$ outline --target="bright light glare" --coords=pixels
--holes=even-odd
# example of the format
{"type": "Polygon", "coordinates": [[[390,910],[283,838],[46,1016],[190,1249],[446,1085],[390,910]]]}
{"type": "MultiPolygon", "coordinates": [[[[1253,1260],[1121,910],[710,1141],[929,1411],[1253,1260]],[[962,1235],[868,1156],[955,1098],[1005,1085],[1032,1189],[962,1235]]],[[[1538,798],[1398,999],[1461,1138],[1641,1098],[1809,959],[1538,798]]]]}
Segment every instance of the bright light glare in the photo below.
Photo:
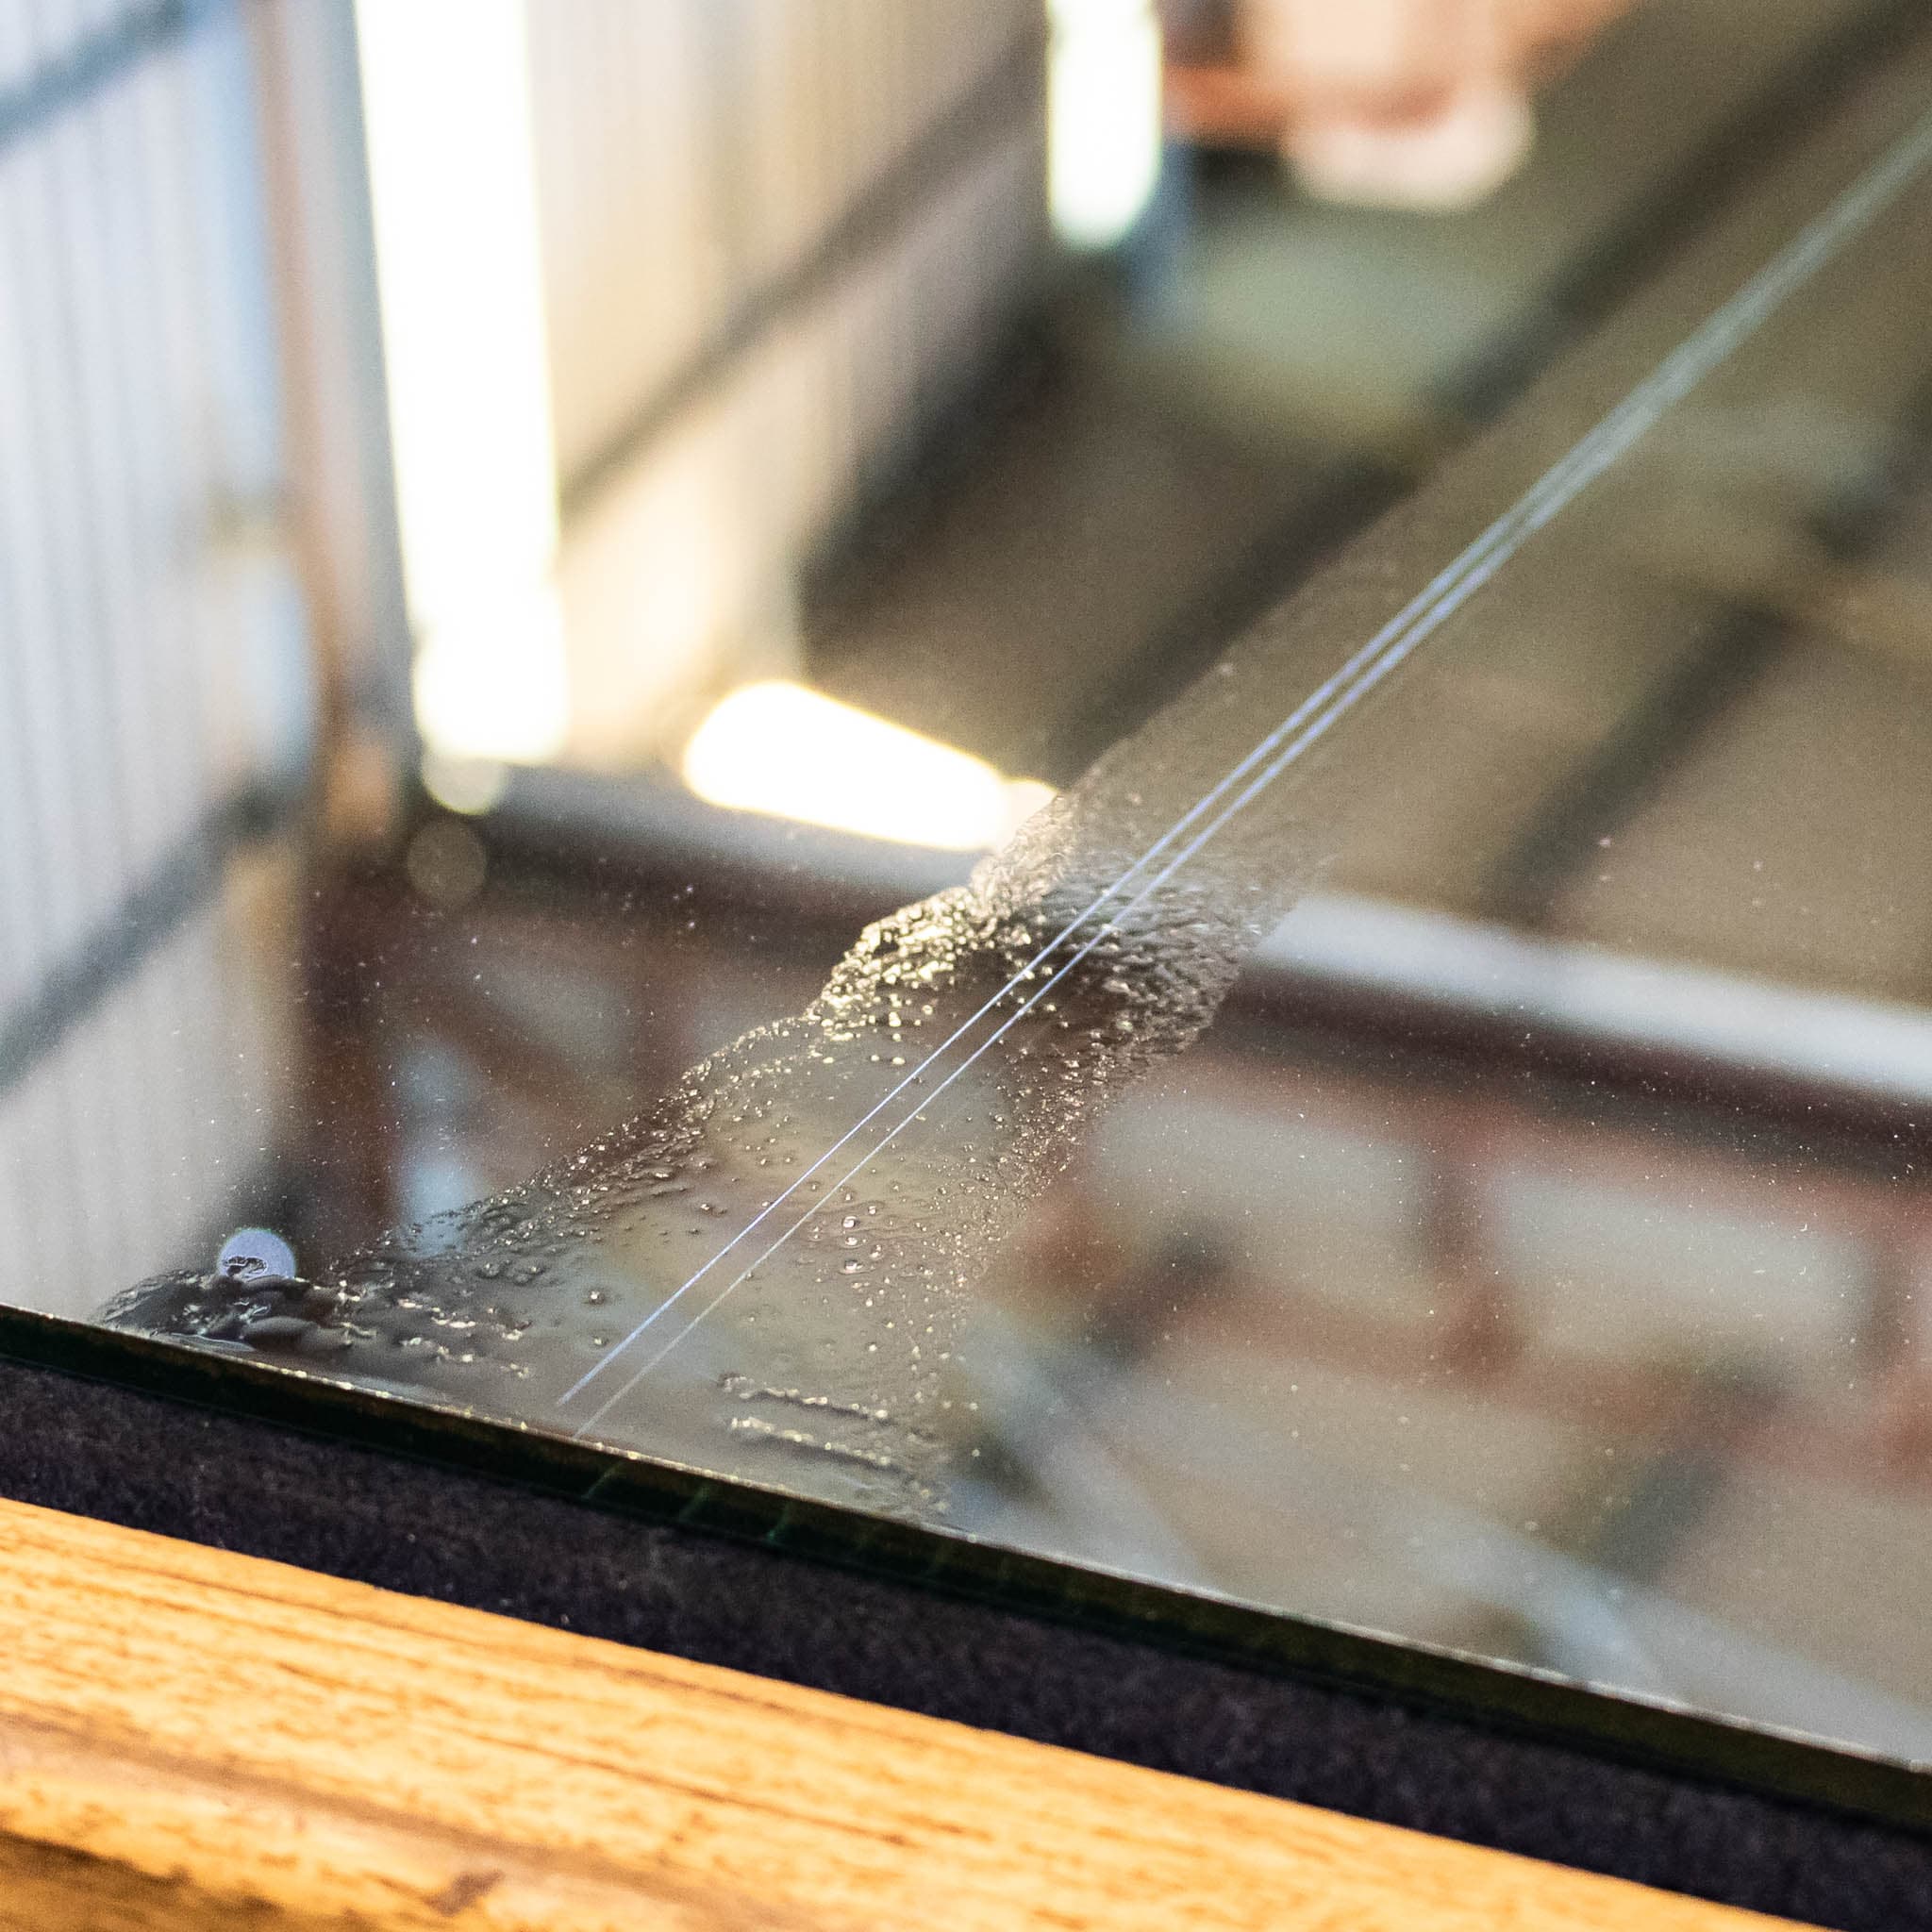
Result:
{"type": "Polygon", "coordinates": [[[454,757],[431,748],[423,757],[420,772],[424,787],[430,796],[450,811],[465,815],[480,815],[493,810],[502,800],[508,787],[509,772],[506,763],[498,759],[454,757]]]}
{"type": "Polygon", "coordinates": [[[1161,152],[1161,38],[1152,0],[1053,0],[1049,92],[1049,202],[1055,232],[1074,247],[1104,249],[1125,235],[1152,197],[1159,174],[1161,152]]]}
{"type": "Polygon", "coordinates": [[[461,622],[432,626],[420,640],[413,665],[412,688],[420,728],[428,750],[444,760],[539,762],[554,757],[561,745],[568,719],[569,696],[560,608],[554,586],[541,584],[506,592],[501,608],[464,612],[461,622]]]}
{"type": "Polygon", "coordinates": [[[683,773],[690,789],[710,803],[908,843],[953,850],[991,849],[1054,793],[1036,780],[1009,780],[976,758],[788,681],[766,681],[740,688],[714,707],[684,752],[683,773]]]}
{"type": "Polygon", "coordinates": [[[536,759],[554,755],[565,737],[569,698],[561,627],[551,584],[558,537],[529,107],[525,0],[358,0],[356,11],[393,455],[406,584],[417,651],[415,684],[419,725],[430,749],[454,757],[536,759]]]}

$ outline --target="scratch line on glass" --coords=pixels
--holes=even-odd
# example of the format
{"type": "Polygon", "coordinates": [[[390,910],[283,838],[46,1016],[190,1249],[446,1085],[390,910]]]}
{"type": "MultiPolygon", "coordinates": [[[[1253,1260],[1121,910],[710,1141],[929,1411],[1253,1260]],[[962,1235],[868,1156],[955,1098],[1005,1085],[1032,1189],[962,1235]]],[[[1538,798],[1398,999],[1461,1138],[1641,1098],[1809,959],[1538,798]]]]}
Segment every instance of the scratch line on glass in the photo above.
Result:
{"type": "MultiPolygon", "coordinates": [[[[560,1397],[559,1406],[574,1399],[897,1098],[919,1081],[974,1027],[1261,761],[1262,769],[1149,881],[929,1093],[925,1094],[834,1184],[833,1191],[847,1185],[1151,895],[1510,561],[1525,543],[1634,446],[1663,415],[1750,338],[1779,307],[1885,209],[1932,158],[1932,114],[1928,114],[1676,348],[1376,633],[1300,704],[981,1006],[560,1397]]],[[[812,1204],[578,1426],[582,1435],[628,1394],[741,1284],[822,1210],[824,1200],[812,1204]]]]}

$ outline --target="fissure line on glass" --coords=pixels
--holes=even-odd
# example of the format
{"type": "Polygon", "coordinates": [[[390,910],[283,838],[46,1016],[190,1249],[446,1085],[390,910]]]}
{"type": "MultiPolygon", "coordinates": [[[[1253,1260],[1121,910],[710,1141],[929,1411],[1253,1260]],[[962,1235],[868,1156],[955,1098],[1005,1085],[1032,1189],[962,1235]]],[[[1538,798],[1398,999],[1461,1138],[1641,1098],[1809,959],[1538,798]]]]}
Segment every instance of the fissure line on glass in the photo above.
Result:
{"type": "MultiPolygon", "coordinates": [[[[804,1171],[725,1242],[558,1398],[560,1404],[572,1400],[623,1356],[654,1324],[785,1204],[901,1094],[917,1086],[949,1051],[1007,997],[1024,986],[1037,969],[1233,786],[1409,626],[1436,611],[1440,598],[1455,590],[1458,575],[1517,532],[1513,522],[1528,502],[1527,496],[1494,524],[1266,736],[1116,878],[804,1171]]],[[[1541,480],[1544,486],[1559,476],[1582,453],[1581,443],[1541,480]]],[[[1091,951],[1091,942],[1040,992],[1043,993],[1091,951]]],[[[925,1095],[907,1118],[911,1119],[933,1096],[925,1095]]],[[[1014,1018],[1030,1009],[1031,1000],[1014,1018]]]]}
{"type": "Polygon", "coordinates": [[[558,1401],[570,1401],[619,1359],[642,1334],[774,1213],[900,1095],[918,1085],[948,1051],[1011,993],[1199,817],[1379,654],[1426,618],[1431,628],[1447,614],[1441,600],[1453,594],[1468,573],[1506,542],[1512,548],[1539,524],[1524,525],[1545,491],[1560,490],[1574,468],[1591,454],[1594,437],[1612,424],[1608,417],[1541,478],[1511,509],[1493,523],[1387,624],[1262,739],[1129,866],[861,1117],[629,1332],[620,1344],[584,1373],[558,1401]]]}
{"type": "Polygon", "coordinates": [[[558,1400],[567,1403],[613,1364],[650,1326],[775,1212],[901,1094],[915,1087],[974,1025],[1028,981],[1032,974],[1126,886],[1175,839],[1304,722],[1397,634],[1430,609],[1433,599],[1448,589],[1475,554],[1508,537],[1509,517],[1500,519],[1284,719],[1103,891],[833,1143],[630,1331],[622,1342],[589,1369],[558,1400]]]}
{"type": "MultiPolygon", "coordinates": [[[[573,1399],[908,1088],[919,1082],[944,1055],[1260,761],[1267,763],[1172,859],[930,1092],[925,1094],[834,1184],[833,1193],[851,1181],[1150,896],[1499,572],[1531,538],[1634,446],[1664,413],[1729,357],[1774,310],[1883,210],[1932,158],[1932,115],[1926,116],[1675,349],[1393,618],[1273,729],[1021,969],[807,1169],[558,1399],[573,1399]]],[[[581,1435],[622,1401],[737,1289],[827,1204],[815,1201],[578,1427],[581,1435]]]]}

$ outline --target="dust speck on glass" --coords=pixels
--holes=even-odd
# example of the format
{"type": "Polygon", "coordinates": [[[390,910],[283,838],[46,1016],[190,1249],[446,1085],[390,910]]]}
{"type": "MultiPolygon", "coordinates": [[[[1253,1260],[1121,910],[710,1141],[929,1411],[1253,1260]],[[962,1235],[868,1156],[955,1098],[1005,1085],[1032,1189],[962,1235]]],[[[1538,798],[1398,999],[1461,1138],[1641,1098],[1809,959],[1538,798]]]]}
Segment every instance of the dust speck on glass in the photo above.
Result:
{"type": "Polygon", "coordinates": [[[1900,6],[1652,0],[1571,47],[1497,146],[1349,161],[1252,114],[1256,5],[888,0],[826,14],[779,0],[147,8],[131,4],[0,27],[0,1293],[7,1301],[1087,1566],[1923,1764],[1932,1747],[1932,28],[1900,6]]]}

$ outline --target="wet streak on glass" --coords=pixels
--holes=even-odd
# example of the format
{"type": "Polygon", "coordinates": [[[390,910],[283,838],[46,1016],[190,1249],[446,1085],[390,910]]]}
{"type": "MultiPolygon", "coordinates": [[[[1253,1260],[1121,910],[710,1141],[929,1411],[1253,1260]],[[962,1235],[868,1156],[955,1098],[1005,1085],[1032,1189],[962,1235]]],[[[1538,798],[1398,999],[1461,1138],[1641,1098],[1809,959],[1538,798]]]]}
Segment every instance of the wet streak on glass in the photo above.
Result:
{"type": "MultiPolygon", "coordinates": [[[[727,1461],[778,1453],[801,1482],[891,1507],[944,1510],[945,1377],[973,1274],[1119,1090],[1194,1040],[1255,947],[1322,868],[1323,784],[1359,785],[1360,757],[1274,791],[1274,781],[1441,628],[1518,555],[1803,290],[1915,183],[1927,136],[1916,127],[1570,450],[1541,474],[1506,460],[1526,485],[1445,571],[1257,742],[1257,712],[1303,682],[1337,626],[1330,591],[1312,593],[1230,653],[1188,697],[1116,751],[976,875],[974,883],[872,927],[811,1008],[705,1061],[670,1100],[525,1186],[352,1259],[332,1281],[191,1277],[123,1305],[116,1317],[241,1346],[291,1349],[399,1387],[418,1387],[658,1447],[697,1436],[727,1461]]],[[[1460,519],[1482,505],[1480,490],[1460,493],[1460,519]]]]}

